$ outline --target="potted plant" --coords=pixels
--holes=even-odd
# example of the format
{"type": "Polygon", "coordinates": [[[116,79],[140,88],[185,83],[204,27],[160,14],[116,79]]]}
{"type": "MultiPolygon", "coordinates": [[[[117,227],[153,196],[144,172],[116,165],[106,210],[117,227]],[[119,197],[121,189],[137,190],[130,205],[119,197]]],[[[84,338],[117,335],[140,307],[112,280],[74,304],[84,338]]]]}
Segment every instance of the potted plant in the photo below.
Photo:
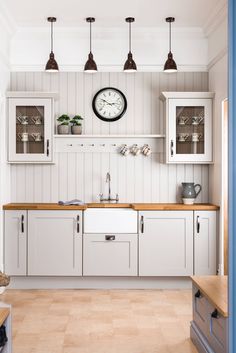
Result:
{"type": "Polygon", "coordinates": [[[61,116],[57,118],[57,120],[60,124],[58,126],[58,134],[68,134],[69,132],[69,127],[70,117],[66,114],[65,114],[61,115],[61,116]]]}
{"type": "Polygon", "coordinates": [[[70,120],[72,121],[70,121],[72,125],[71,130],[72,134],[82,134],[82,125],[81,120],[83,120],[83,119],[80,115],[76,115],[70,120]]]}

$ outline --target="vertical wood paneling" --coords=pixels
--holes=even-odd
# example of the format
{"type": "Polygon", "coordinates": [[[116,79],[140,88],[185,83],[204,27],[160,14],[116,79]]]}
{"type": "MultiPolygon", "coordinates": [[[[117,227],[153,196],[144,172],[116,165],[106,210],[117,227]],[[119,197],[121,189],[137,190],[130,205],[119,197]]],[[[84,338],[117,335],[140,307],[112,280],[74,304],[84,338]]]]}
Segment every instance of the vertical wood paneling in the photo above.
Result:
{"type": "MultiPolygon", "coordinates": [[[[114,196],[117,191],[121,202],[172,202],[181,201],[181,182],[186,181],[202,184],[202,190],[198,202],[208,202],[209,176],[209,167],[205,165],[169,165],[165,164],[163,153],[155,153],[150,157],[139,156],[135,157],[131,155],[124,157],[117,153],[98,153],[95,149],[94,153],[55,153],[53,165],[11,165],[11,202],[56,202],[60,199],[70,199],[77,198],[87,201],[97,201],[101,192],[107,193],[107,186],[105,182],[106,173],[110,171],[112,179],[112,192],[114,196]]],[[[85,119],[83,123],[83,132],[89,134],[152,134],[163,133],[165,124],[163,106],[159,99],[160,93],[166,90],[187,91],[185,90],[203,91],[208,89],[208,73],[180,73],[172,75],[167,75],[163,73],[140,73],[130,75],[122,73],[100,73],[93,75],[87,75],[83,73],[67,73],[51,74],[38,72],[34,73],[26,73],[12,73],[11,82],[11,90],[55,91],[59,93],[59,100],[55,102],[55,118],[64,113],[68,113],[72,116],[77,113],[82,115],[85,119]],[[94,115],[91,105],[92,98],[99,89],[108,86],[118,87],[128,98],[128,110],[124,117],[114,123],[103,122],[94,115]]]]}

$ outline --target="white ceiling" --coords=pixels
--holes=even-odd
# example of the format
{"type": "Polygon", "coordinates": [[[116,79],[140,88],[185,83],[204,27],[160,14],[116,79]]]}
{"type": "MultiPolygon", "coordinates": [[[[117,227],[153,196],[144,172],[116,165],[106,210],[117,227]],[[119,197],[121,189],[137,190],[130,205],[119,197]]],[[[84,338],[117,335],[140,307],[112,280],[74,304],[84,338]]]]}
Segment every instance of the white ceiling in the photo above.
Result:
{"type": "Polygon", "coordinates": [[[42,0],[38,1],[32,0],[3,0],[10,15],[18,26],[44,26],[47,16],[56,16],[58,19],[58,26],[82,26],[86,24],[84,19],[89,16],[95,16],[97,26],[113,26],[118,27],[123,23],[125,17],[132,16],[136,18],[136,26],[144,27],[149,26],[155,27],[166,26],[165,18],[169,16],[174,16],[176,20],[175,26],[194,27],[204,27],[212,16],[216,15],[227,0],[115,0],[88,0],[42,0]]]}

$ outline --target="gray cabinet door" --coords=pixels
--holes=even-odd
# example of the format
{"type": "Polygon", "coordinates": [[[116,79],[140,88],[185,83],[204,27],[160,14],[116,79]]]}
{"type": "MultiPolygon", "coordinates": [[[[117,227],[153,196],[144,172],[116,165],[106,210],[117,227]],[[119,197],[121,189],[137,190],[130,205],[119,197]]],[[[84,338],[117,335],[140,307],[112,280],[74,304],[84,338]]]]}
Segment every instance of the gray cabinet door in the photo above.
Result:
{"type": "Polygon", "coordinates": [[[5,220],[4,243],[4,256],[5,272],[9,275],[15,276],[20,275],[26,275],[27,267],[27,259],[26,255],[27,251],[27,211],[10,210],[5,212],[5,220]]]}
{"type": "Polygon", "coordinates": [[[144,211],[139,213],[140,228],[139,235],[139,276],[188,276],[193,274],[193,211],[144,211]]]}
{"type": "Polygon", "coordinates": [[[216,214],[217,211],[194,211],[194,275],[216,275],[216,249],[217,237],[216,214]]]}
{"type": "Polygon", "coordinates": [[[29,232],[28,243],[28,275],[57,276],[74,276],[82,275],[82,211],[71,211],[28,211],[28,228],[29,232]]]}
{"type": "Polygon", "coordinates": [[[112,234],[84,234],[83,245],[83,275],[88,276],[137,276],[137,234],[112,234]]]}

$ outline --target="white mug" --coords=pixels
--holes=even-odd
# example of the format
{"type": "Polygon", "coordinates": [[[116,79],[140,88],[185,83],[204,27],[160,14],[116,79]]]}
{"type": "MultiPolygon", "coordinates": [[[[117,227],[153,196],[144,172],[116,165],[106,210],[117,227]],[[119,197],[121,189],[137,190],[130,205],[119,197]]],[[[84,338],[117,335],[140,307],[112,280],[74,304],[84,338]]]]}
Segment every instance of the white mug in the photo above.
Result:
{"type": "Polygon", "coordinates": [[[178,134],[177,138],[179,142],[184,142],[188,139],[189,135],[184,133],[179,133],[181,134],[178,134]]]}
{"type": "Polygon", "coordinates": [[[31,117],[31,118],[35,125],[41,125],[42,124],[42,120],[41,116],[34,116],[36,117],[31,117]]]}
{"type": "Polygon", "coordinates": [[[192,125],[198,125],[202,122],[204,118],[203,117],[193,116],[192,119],[192,125]]]}
{"type": "Polygon", "coordinates": [[[131,148],[131,153],[135,156],[139,155],[141,151],[137,144],[134,144],[131,148]]]}
{"type": "Polygon", "coordinates": [[[202,134],[198,133],[192,133],[192,142],[199,142],[202,136],[202,134]]]}
{"type": "Polygon", "coordinates": [[[18,116],[16,119],[18,120],[20,124],[25,125],[29,124],[28,123],[28,116],[18,116]]]}
{"type": "Polygon", "coordinates": [[[120,151],[121,154],[125,156],[126,156],[130,153],[130,149],[128,148],[126,144],[124,145],[123,145],[120,151]]]}
{"type": "Polygon", "coordinates": [[[178,118],[178,123],[179,125],[183,125],[187,124],[188,120],[189,122],[189,117],[181,116],[178,118]]]}
{"type": "Polygon", "coordinates": [[[18,133],[18,136],[22,142],[27,142],[29,139],[29,134],[24,132],[25,133],[18,133]]]}
{"type": "Polygon", "coordinates": [[[31,135],[36,142],[38,142],[42,141],[42,137],[40,133],[32,133],[31,135]]]}

